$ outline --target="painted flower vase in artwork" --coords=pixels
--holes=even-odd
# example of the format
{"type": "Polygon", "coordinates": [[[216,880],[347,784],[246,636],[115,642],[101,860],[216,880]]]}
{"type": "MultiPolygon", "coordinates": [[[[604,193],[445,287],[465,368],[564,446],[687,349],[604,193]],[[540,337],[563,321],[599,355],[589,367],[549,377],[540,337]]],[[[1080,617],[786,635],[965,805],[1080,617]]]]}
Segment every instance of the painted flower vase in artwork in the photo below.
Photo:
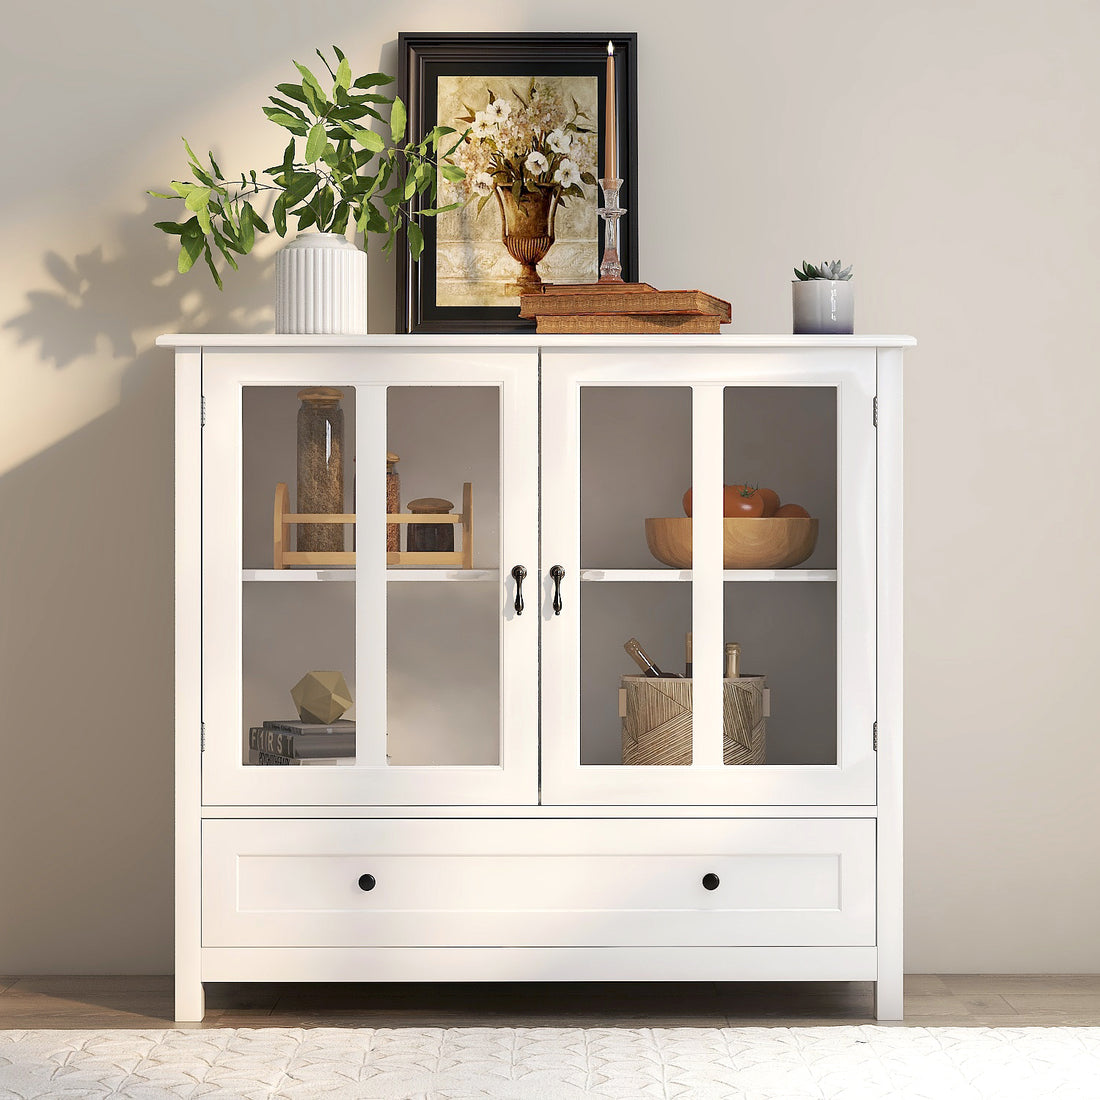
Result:
{"type": "Polygon", "coordinates": [[[367,253],[338,233],[304,232],[277,251],[275,266],[276,296],[276,332],[290,334],[367,334],[367,253]]]}
{"type": "Polygon", "coordinates": [[[507,251],[522,267],[516,283],[520,293],[536,291],[543,283],[536,266],[545,256],[554,242],[554,221],[559,199],[554,190],[541,188],[523,194],[517,201],[511,189],[497,186],[495,191],[502,218],[502,240],[507,251]]]}

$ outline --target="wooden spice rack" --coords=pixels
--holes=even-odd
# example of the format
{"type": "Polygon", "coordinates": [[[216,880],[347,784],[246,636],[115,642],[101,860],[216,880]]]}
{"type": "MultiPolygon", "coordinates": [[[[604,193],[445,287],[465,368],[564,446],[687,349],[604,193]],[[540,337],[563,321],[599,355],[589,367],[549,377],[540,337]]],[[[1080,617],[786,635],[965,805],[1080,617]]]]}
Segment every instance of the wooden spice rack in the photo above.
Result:
{"type": "MultiPolygon", "coordinates": [[[[356,562],[356,551],[303,552],[290,550],[290,527],[294,524],[355,524],[355,513],[332,513],[312,514],[291,512],[287,483],[276,484],[273,523],[273,565],[276,570],[294,566],[313,567],[353,567],[356,562]]],[[[472,569],[472,485],[468,482],[463,485],[461,514],[431,514],[387,513],[386,526],[398,524],[452,524],[462,531],[461,550],[436,552],[402,551],[386,551],[387,566],[446,567],[464,569],[472,569]]]]}

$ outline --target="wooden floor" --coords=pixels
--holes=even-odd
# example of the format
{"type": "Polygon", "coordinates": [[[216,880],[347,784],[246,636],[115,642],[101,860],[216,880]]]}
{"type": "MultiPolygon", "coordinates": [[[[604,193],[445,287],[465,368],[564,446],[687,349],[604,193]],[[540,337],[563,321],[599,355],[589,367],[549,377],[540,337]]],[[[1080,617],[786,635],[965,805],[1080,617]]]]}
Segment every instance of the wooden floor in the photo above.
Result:
{"type": "MultiPolygon", "coordinates": [[[[207,984],[207,1017],[198,1027],[264,1027],[541,1026],[628,1027],[801,1026],[874,1023],[870,983],[701,983],[288,984],[207,984]]],[[[904,1024],[931,1026],[1100,1026],[1100,975],[907,975],[904,1024]]],[[[27,976],[0,978],[0,1029],[173,1028],[171,976],[27,976]]]]}

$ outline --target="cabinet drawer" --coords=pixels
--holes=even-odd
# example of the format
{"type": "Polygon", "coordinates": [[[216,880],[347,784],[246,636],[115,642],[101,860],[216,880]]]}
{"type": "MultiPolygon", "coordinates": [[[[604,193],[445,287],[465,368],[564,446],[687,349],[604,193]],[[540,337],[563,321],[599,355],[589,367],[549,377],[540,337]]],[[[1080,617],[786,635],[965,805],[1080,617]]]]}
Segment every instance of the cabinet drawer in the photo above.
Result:
{"type": "Polygon", "coordinates": [[[871,946],[875,939],[875,821],[866,819],[798,820],[206,820],[202,826],[203,946],[296,947],[411,946],[871,946]],[[716,888],[706,889],[704,876],[718,876],[716,888]],[[361,889],[362,876],[373,876],[373,888],[361,889]]]}

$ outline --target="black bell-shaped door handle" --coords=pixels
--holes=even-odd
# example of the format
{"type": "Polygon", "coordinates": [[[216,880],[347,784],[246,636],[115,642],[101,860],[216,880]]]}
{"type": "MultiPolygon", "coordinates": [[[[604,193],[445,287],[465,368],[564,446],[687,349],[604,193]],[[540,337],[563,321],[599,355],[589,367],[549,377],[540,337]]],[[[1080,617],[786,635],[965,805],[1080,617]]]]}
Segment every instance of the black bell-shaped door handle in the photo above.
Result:
{"type": "Polygon", "coordinates": [[[563,567],[559,565],[553,565],[550,570],[549,573],[554,582],[553,610],[555,615],[560,615],[562,609],[561,590],[561,582],[565,575],[565,571],[563,567]]]}
{"type": "Polygon", "coordinates": [[[524,603],[522,593],[522,584],[527,575],[527,571],[524,566],[517,564],[511,569],[511,575],[515,581],[516,587],[514,606],[514,611],[517,616],[522,614],[524,607],[524,603]]]}

